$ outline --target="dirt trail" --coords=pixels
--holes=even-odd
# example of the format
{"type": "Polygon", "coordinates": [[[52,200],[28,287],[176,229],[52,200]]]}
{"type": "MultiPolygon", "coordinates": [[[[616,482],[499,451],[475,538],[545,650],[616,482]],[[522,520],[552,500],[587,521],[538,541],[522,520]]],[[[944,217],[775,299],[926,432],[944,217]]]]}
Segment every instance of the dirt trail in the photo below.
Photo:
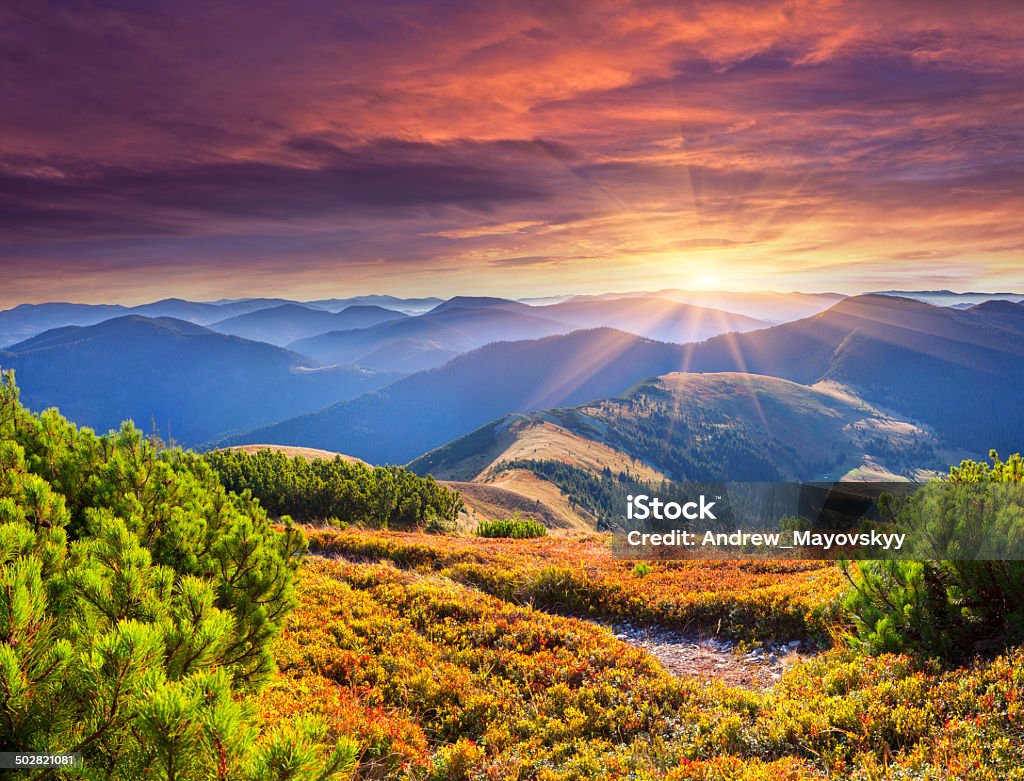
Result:
{"type": "Polygon", "coordinates": [[[730,641],[713,638],[701,638],[662,628],[637,627],[623,623],[609,626],[616,638],[647,651],[659,660],[672,675],[717,679],[729,685],[752,689],[762,689],[772,687],[788,667],[815,654],[796,641],[756,648],[748,653],[740,653],[730,641]]]}

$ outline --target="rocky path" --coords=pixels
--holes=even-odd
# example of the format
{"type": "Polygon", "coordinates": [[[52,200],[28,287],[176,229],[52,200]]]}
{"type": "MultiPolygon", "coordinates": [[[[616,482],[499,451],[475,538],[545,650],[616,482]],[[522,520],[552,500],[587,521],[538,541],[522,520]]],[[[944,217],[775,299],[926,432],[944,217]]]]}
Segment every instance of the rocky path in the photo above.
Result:
{"type": "Polygon", "coordinates": [[[672,675],[718,679],[730,685],[753,689],[768,688],[775,684],[786,669],[794,663],[814,655],[809,649],[804,649],[798,641],[779,643],[757,648],[745,654],[738,651],[733,643],[715,638],[700,638],[663,628],[635,627],[629,624],[617,624],[608,627],[618,639],[644,649],[657,658],[672,675]]]}

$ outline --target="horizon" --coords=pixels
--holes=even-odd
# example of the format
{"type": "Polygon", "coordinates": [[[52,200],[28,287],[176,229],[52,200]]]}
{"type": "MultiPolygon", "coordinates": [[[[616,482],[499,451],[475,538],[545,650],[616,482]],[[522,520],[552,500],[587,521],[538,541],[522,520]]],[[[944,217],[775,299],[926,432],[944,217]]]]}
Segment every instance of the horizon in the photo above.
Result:
{"type": "Polygon", "coordinates": [[[445,301],[455,298],[493,298],[524,303],[536,300],[581,297],[619,296],[624,297],[657,297],[658,292],[673,291],[709,295],[722,294],[733,295],[826,296],[833,295],[848,298],[870,295],[885,295],[898,298],[902,294],[966,296],[976,297],[1019,296],[1024,297],[1024,292],[971,290],[957,291],[946,289],[867,290],[851,293],[843,293],[833,290],[812,291],[804,290],[728,290],[724,289],[708,290],[677,288],[663,288],[658,290],[609,290],[598,293],[562,293],[538,296],[529,295],[517,296],[487,293],[471,295],[457,292],[447,296],[423,295],[400,295],[384,292],[321,295],[317,298],[302,299],[283,295],[241,295],[224,297],[216,299],[195,299],[177,295],[167,295],[160,298],[143,298],[115,300],[103,299],[89,301],[77,300],[56,300],[22,301],[8,305],[0,304],[0,312],[9,311],[21,306],[61,305],[84,306],[118,306],[131,308],[169,301],[182,301],[190,303],[220,305],[237,302],[262,300],[281,299],[282,305],[293,304],[303,305],[320,300],[343,300],[373,297],[391,297],[397,300],[418,300],[434,298],[445,301]]]}
{"type": "Polygon", "coordinates": [[[0,49],[7,61],[0,163],[0,306],[33,301],[152,301],[170,296],[206,301],[239,295],[323,299],[325,289],[386,290],[395,296],[514,293],[517,298],[603,293],[637,285],[657,289],[829,291],[847,295],[886,289],[1024,289],[1024,127],[1019,118],[1024,99],[1024,20],[1013,2],[911,6],[897,2],[799,6],[726,0],[682,5],[650,2],[548,6],[517,0],[500,7],[460,0],[441,12],[425,1],[337,9],[313,4],[259,10],[233,0],[213,7],[188,1],[175,4],[91,5],[45,14],[0,8],[0,49]]]}

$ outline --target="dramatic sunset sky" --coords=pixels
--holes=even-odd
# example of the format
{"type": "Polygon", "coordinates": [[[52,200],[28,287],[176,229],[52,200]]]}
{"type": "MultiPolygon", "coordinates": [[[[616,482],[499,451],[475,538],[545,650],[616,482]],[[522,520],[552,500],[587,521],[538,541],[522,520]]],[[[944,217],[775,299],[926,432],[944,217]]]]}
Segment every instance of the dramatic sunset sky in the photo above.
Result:
{"type": "Polygon", "coordinates": [[[1024,11],[1022,2],[605,2],[601,0],[431,0],[396,2],[129,0],[14,3],[0,9],[0,307],[48,300],[140,302],[170,295],[203,299],[257,295],[316,297],[362,293],[536,295],[679,287],[857,292],[881,288],[1020,290],[1024,287],[1024,11]]]}

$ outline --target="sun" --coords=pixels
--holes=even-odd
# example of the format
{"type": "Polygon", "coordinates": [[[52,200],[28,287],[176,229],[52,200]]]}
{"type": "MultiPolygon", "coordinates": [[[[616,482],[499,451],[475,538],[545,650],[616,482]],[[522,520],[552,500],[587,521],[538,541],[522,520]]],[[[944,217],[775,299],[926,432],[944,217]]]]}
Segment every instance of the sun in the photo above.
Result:
{"type": "Polygon", "coordinates": [[[721,279],[719,275],[711,271],[701,271],[691,276],[690,289],[701,290],[709,290],[718,289],[721,284],[721,279]]]}

